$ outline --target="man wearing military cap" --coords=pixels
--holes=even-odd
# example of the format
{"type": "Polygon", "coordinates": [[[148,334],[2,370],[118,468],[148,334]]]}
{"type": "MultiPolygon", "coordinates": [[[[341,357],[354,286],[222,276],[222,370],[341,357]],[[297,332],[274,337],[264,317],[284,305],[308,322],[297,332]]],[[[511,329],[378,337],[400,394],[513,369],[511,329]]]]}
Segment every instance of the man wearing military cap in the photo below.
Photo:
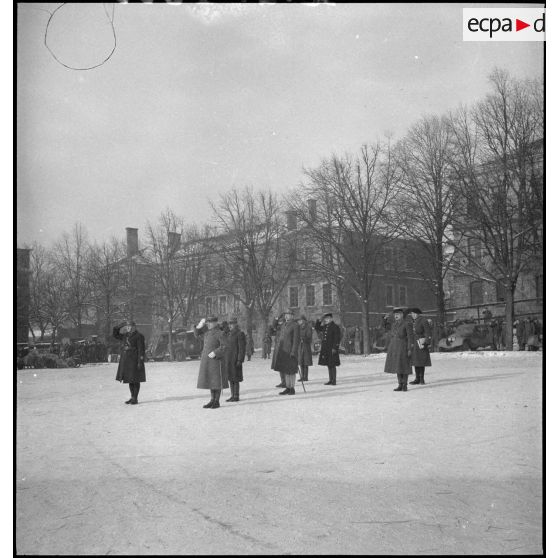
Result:
{"type": "Polygon", "coordinates": [[[313,332],[312,325],[308,323],[306,316],[302,315],[297,319],[300,329],[300,342],[298,356],[298,361],[301,371],[301,379],[298,381],[308,381],[308,374],[309,366],[313,365],[312,354],[312,340],[313,332]]]}
{"type": "Polygon", "coordinates": [[[132,319],[118,325],[113,328],[113,336],[121,342],[121,352],[117,371],[116,380],[124,383],[128,383],[131,395],[131,398],[124,403],[128,404],[135,405],[138,403],[138,396],[140,388],[140,383],[146,381],[145,367],[144,363],[145,355],[145,339],[143,335],[137,331],[135,322],[132,319]]]}
{"type": "Polygon", "coordinates": [[[206,319],[204,317],[194,329],[194,334],[197,338],[203,336],[203,347],[201,356],[197,386],[198,389],[209,389],[211,393],[211,400],[202,407],[215,409],[220,407],[220,396],[222,388],[228,388],[228,379],[226,367],[224,365],[224,359],[227,346],[226,337],[223,331],[219,327],[217,316],[211,316],[206,319]]]}
{"type": "Polygon", "coordinates": [[[293,320],[294,314],[292,310],[289,309],[284,312],[284,324],[277,330],[276,337],[276,346],[277,350],[272,367],[275,370],[280,372],[285,382],[285,388],[279,395],[294,395],[295,391],[294,387],[295,383],[295,377],[298,370],[298,354],[300,339],[300,329],[298,323],[293,320]]]}
{"type": "Polygon", "coordinates": [[[408,310],[412,319],[413,342],[411,358],[411,363],[415,370],[415,380],[408,383],[425,385],[424,377],[425,367],[431,366],[431,360],[429,348],[432,340],[432,331],[427,319],[423,317],[421,309],[417,307],[413,307],[408,310]]]}
{"type": "Polygon", "coordinates": [[[243,371],[242,364],[244,360],[246,352],[246,338],[245,333],[239,328],[237,317],[232,317],[229,321],[230,328],[227,341],[226,359],[228,380],[230,382],[231,396],[226,402],[239,402],[239,383],[243,381],[243,371]]]}
{"type": "Polygon", "coordinates": [[[328,366],[329,381],[324,385],[336,385],[336,367],[340,366],[339,351],[339,346],[341,339],[341,331],[338,325],[334,322],[332,313],[325,313],[321,319],[316,319],[315,328],[317,332],[321,337],[321,346],[318,360],[318,364],[324,366],[328,366]]]}
{"type": "Polygon", "coordinates": [[[393,390],[407,392],[407,384],[408,376],[412,371],[410,361],[412,349],[412,325],[405,319],[406,311],[402,308],[393,308],[394,323],[388,333],[388,348],[385,361],[384,372],[388,373],[397,374],[398,387],[393,390]]]}

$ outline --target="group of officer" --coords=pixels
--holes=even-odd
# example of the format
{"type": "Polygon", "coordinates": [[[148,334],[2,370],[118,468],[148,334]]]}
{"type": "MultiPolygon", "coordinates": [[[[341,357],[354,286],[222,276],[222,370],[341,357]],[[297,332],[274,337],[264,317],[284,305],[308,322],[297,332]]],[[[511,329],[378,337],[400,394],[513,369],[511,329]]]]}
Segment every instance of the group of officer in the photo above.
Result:
{"type": "MultiPolygon", "coordinates": [[[[219,408],[221,391],[230,385],[231,395],[227,402],[239,402],[239,386],[243,379],[242,365],[246,356],[247,339],[245,333],[239,327],[237,318],[232,318],[227,324],[220,325],[216,316],[201,319],[194,329],[194,335],[203,338],[203,348],[201,353],[197,388],[210,390],[210,400],[203,407],[212,409],[219,408]]],[[[431,330],[428,321],[421,316],[421,310],[417,307],[406,310],[399,308],[393,309],[394,323],[388,334],[389,340],[384,372],[398,375],[398,386],[394,391],[407,391],[408,377],[412,372],[411,366],[415,366],[415,380],[410,384],[424,384],[424,369],[431,364],[429,346],[431,342],[431,330]]],[[[266,333],[269,337],[276,336],[271,363],[271,369],[280,373],[281,382],[275,387],[284,388],[278,395],[295,395],[295,375],[300,371],[300,382],[308,381],[308,367],[312,365],[312,327],[304,315],[295,320],[292,310],[287,310],[273,321],[266,333]]],[[[129,384],[131,396],[125,404],[137,405],[140,384],[145,381],[145,340],[132,320],[118,325],[113,330],[113,336],[122,342],[122,351],[115,380],[129,384]]],[[[314,327],[322,340],[317,364],[328,367],[329,380],[324,385],[336,386],[337,382],[337,368],[340,364],[339,349],[341,338],[341,329],[333,320],[332,313],[327,313],[315,322],[314,327]]],[[[266,344],[269,340],[264,338],[264,358],[270,354],[270,347],[266,349],[266,344]]]]}

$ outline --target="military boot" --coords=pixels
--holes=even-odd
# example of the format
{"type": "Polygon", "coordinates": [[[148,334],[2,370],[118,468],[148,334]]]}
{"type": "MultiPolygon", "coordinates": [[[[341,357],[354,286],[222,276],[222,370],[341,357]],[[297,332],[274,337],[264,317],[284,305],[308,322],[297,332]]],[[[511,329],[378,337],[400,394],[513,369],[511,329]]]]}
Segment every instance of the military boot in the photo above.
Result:
{"type": "Polygon", "coordinates": [[[215,392],[213,404],[213,405],[210,407],[214,409],[220,407],[219,399],[220,399],[221,390],[212,390],[215,392]]]}
{"type": "Polygon", "coordinates": [[[225,401],[230,402],[231,402],[235,400],[235,382],[232,382],[231,380],[231,388],[230,386],[231,396],[225,401]]]}

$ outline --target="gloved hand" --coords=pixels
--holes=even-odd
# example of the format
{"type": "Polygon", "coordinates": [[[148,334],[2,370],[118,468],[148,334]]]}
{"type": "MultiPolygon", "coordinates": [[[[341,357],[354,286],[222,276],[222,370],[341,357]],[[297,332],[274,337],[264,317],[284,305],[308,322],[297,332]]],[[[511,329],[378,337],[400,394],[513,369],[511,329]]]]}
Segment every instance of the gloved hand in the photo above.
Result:
{"type": "Polygon", "coordinates": [[[208,355],[209,358],[214,359],[216,356],[215,352],[213,351],[211,351],[208,355]]]}
{"type": "Polygon", "coordinates": [[[202,318],[196,327],[198,328],[196,329],[200,329],[204,326],[206,321],[205,318],[202,318]]]}
{"type": "Polygon", "coordinates": [[[407,352],[407,356],[410,358],[412,355],[412,351],[410,348],[407,352]]]}
{"type": "Polygon", "coordinates": [[[334,348],[332,348],[332,354],[337,354],[337,350],[334,348]]]}
{"type": "Polygon", "coordinates": [[[241,361],[237,361],[236,364],[237,368],[238,367],[242,365],[242,362],[241,361]]]}

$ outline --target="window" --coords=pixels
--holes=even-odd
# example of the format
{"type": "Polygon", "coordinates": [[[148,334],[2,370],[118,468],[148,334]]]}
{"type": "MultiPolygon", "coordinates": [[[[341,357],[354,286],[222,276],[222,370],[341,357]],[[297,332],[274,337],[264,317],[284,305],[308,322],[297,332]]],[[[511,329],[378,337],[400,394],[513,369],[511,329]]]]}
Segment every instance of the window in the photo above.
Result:
{"type": "Polygon", "coordinates": [[[389,270],[393,270],[393,249],[391,248],[384,248],[383,250],[384,264],[384,268],[386,271],[389,270]]]}
{"type": "Polygon", "coordinates": [[[225,296],[220,296],[219,299],[219,314],[223,315],[227,313],[227,297],[225,296]]]}
{"type": "Polygon", "coordinates": [[[505,287],[503,279],[498,279],[496,283],[496,300],[499,301],[505,301],[505,287]]]}
{"type": "Polygon", "coordinates": [[[323,300],[323,305],[332,305],[332,285],[328,283],[327,284],[323,284],[322,288],[323,300]]]}
{"type": "Polygon", "coordinates": [[[399,286],[399,304],[403,306],[407,304],[407,287],[405,286],[399,286]]]}
{"type": "Polygon", "coordinates": [[[240,299],[238,296],[234,296],[233,302],[234,312],[236,314],[240,313],[240,299]]]}
{"type": "Polygon", "coordinates": [[[306,249],[305,247],[305,264],[307,265],[311,265],[313,261],[313,250],[311,247],[307,247],[306,249]]]}
{"type": "Polygon", "coordinates": [[[468,254],[470,258],[480,258],[481,256],[481,247],[480,240],[478,239],[469,238],[468,241],[468,254]]]}
{"type": "Polygon", "coordinates": [[[292,307],[298,307],[298,287],[289,287],[289,306],[292,307]]]}
{"type": "Polygon", "coordinates": [[[206,316],[210,316],[212,313],[212,299],[210,298],[206,298],[206,316]]]}
{"type": "Polygon", "coordinates": [[[220,281],[223,281],[225,277],[225,268],[224,264],[219,264],[218,271],[218,277],[220,281]]]}
{"type": "Polygon", "coordinates": [[[472,281],[470,284],[470,295],[471,305],[482,304],[483,302],[483,281],[472,281]]]}
{"type": "Polygon", "coordinates": [[[198,314],[201,318],[202,317],[206,315],[206,307],[201,303],[199,304],[198,305],[198,314]]]}
{"type": "Polygon", "coordinates": [[[212,269],[208,267],[206,270],[205,275],[205,279],[207,283],[211,283],[213,278],[213,276],[212,269]]]}
{"type": "Polygon", "coordinates": [[[398,267],[399,271],[403,271],[407,270],[407,255],[403,249],[399,249],[397,252],[398,256],[398,267]]]}
{"type": "Polygon", "coordinates": [[[544,295],[544,286],[543,275],[540,274],[535,276],[535,284],[536,298],[542,298],[544,295]]]}
{"type": "Polygon", "coordinates": [[[393,286],[391,285],[387,285],[385,286],[386,292],[386,306],[394,306],[393,286]]]}
{"type": "Polygon", "coordinates": [[[315,289],[313,285],[307,285],[306,288],[306,306],[315,306],[315,289]]]}
{"type": "Polygon", "coordinates": [[[289,251],[289,264],[294,267],[296,264],[296,256],[297,258],[296,250],[295,248],[291,248],[289,251]]]}

